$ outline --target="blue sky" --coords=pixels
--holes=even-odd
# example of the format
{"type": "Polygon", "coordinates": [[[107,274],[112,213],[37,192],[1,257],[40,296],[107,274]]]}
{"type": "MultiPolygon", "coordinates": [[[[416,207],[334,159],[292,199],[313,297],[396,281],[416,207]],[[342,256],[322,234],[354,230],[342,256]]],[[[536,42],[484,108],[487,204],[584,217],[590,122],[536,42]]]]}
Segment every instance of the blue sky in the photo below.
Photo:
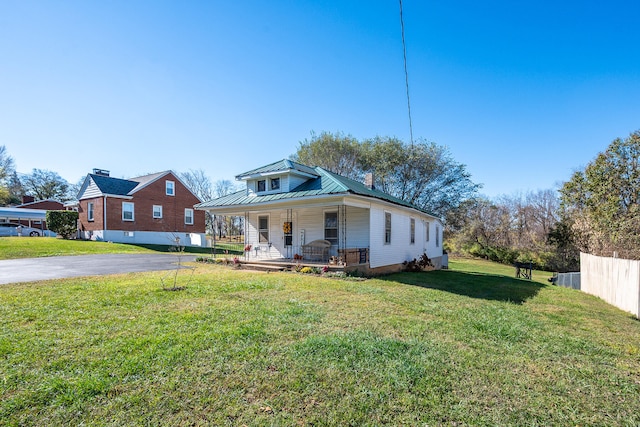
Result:
{"type": "MultiPolygon", "coordinates": [[[[312,131],[344,132],[358,138],[393,135],[409,142],[409,137],[398,1],[163,1],[3,1],[0,5],[0,145],[5,145],[19,172],[28,173],[34,168],[53,170],[74,184],[94,167],[111,170],[112,176],[130,177],[163,170],[204,169],[212,180],[232,179],[236,174],[289,156],[312,131]]],[[[640,129],[640,34],[637,30],[640,3],[629,1],[428,1],[403,0],[414,136],[448,146],[456,161],[466,164],[475,182],[483,183],[483,193],[491,197],[553,187],[590,161],[614,139],[640,129]]]]}

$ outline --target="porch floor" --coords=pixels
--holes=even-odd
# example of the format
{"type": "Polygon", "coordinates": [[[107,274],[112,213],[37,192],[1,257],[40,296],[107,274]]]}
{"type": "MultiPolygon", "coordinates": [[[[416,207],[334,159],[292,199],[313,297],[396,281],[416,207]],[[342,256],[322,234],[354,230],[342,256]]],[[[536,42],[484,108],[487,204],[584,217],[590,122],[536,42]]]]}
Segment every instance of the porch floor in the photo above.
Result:
{"type": "Polygon", "coordinates": [[[327,267],[330,271],[335,272],[344,271],[345,267],[344,265],[330,264],[320,261],[307,261],[309,260],[300,261],[291,259],[279,258],[275,258],[273,259],[261,259],[241,260],[239,261],[240,265],[249,269],[252,268],[262,268],[269,271],[273,270],[277,270],[281,271],[286,270],[293,270],[295,266],[306,267],[327,267]]]}

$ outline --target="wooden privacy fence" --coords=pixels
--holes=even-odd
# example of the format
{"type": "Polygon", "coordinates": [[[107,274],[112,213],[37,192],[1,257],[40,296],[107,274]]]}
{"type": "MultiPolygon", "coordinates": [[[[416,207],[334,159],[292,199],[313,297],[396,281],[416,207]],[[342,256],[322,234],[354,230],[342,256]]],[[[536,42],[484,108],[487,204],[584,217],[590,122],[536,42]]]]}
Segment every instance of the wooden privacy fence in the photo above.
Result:
{"type": "Polygon", "coordinates": [[[580,268],[581,272],[580,283],[581,290],[601,298],[607,302],[640,318],[640,261],[615,258],[600,257],[588,254],[580,253],[580,268]]]}

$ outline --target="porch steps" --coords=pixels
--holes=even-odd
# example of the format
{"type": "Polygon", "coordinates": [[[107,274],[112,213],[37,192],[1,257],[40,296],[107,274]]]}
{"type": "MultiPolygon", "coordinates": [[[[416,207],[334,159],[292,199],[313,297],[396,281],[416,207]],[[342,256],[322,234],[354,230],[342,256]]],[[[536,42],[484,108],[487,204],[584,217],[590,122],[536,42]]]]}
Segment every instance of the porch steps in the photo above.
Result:
{"type": "Polygon", "coordinates": [[[257,264],[245,263],[241,263],[241,267],[244,269],[259,271],[284,271],[288,269],[288,266],[284,265],[275,265],[257,264]]]}

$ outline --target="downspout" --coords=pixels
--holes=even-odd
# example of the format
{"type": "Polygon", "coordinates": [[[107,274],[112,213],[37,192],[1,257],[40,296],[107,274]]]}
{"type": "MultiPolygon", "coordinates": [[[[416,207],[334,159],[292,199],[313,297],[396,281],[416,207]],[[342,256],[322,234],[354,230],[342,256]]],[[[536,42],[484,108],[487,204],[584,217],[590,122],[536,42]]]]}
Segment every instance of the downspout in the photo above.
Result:
{"type": "Polygon", "coordinates": [[[107,205],[106,207],[107,201],[107,197],[105,194],[103,197],[103,238],[104,240],[107,229],[107,205]]]}

